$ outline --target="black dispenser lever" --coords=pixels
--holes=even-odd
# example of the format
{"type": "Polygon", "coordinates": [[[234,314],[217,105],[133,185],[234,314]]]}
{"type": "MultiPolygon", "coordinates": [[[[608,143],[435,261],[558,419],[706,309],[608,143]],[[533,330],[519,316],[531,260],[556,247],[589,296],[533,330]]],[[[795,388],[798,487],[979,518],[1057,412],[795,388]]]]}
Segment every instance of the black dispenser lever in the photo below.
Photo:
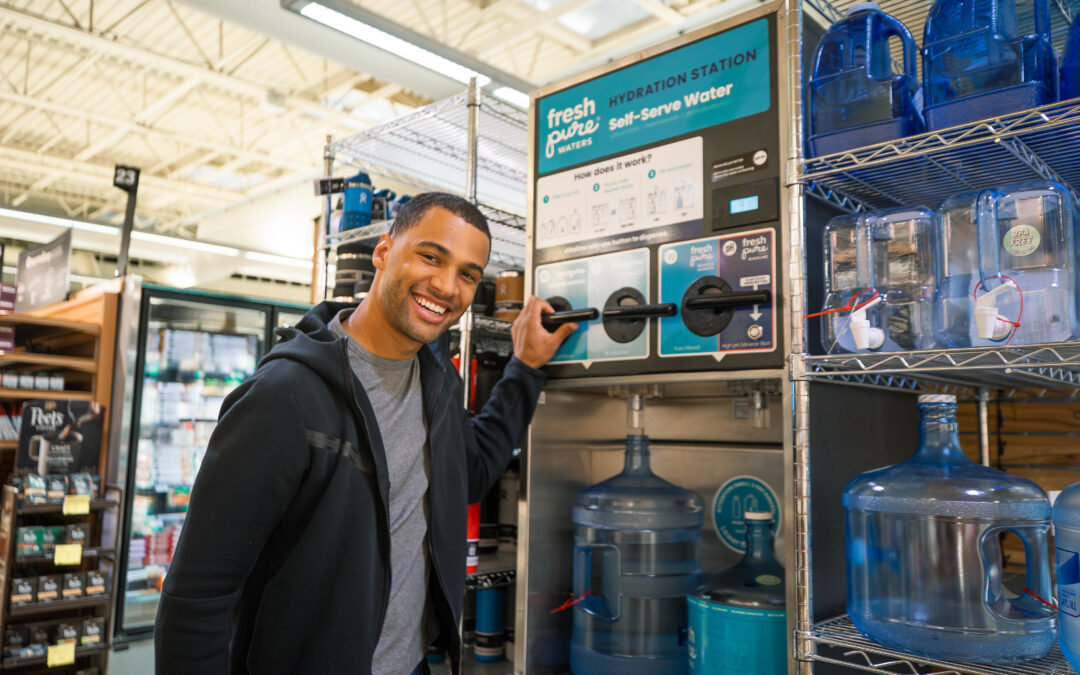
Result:
{"type": "Polygon", "coordinates": [[[771,304],[771,290],[755,290],[747,291],[703,294],[697,297],[689,298],[685,301],[685,306],[689,309],[722,309],[750,305],[771,304]]]}
{"type": "Polygon", "coordinates": [[[566,323],[590,321],[599,318],[600,313],[597,308],[584,308],[582,309],[571,309],[542,315],[542,323],[547,327],[555,327],[566,323]]]}
{"type": "Polygon", "coordinates": [[[620,305],[605,307],[602,312],[604,320],[617,320],[646,319],[656,317],[671,317],[677,314],[677,306],[673,303],[661,303],[657,304],[620,305]]]}

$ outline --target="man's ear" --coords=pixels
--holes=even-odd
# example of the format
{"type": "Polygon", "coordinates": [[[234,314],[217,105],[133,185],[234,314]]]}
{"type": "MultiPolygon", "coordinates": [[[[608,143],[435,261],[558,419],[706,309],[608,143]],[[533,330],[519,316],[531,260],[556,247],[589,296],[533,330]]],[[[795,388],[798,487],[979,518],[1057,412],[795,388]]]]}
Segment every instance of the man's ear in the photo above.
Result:
{"type": "Polygon", "coordinates": [[[378,270],[384,269],[392,247],[392,241],[388,233],[382,235],[377,243],[372,255],[372,262],[374,267],[378,270]]]}

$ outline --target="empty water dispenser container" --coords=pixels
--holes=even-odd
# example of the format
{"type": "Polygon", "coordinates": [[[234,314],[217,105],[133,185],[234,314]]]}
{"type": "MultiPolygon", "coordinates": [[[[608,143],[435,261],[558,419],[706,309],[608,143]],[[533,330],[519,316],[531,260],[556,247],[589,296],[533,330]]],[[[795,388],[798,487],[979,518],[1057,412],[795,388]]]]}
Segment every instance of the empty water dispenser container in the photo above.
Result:
{"type": "Polygon", "coordinates": [[[935,320],[939,341],[948,347],[996,346],[1069,341],[1078,335],[1077,318],[1075,236],[1080,219],[1070,191],[1056,183],[1038,182],[981,191],[947,199],[939,209],[940,238],[944,268],[936,305],[935,320]]]}
{"type": "Polygon", "coordinates": [[[910,32],[900,21],[885,13],[874,2],[860,2],[851,7],[843,18],[832,26],[822,38],[815,53],[812,78],[809,84],[807,102],[810,120],[808,155],[819,156],[923,132],[923,122],[917,106],[916,47],[910,32]],[[898,42],[902,62],[894,64],[890,50],[893,42],[898,42]]]}
{"type": "Polygon", "coordinates": [[[827,353],[916,350],[935,346],[933,306],[938,274],[935,250],[935,212],[922,207],[908,207],[839,217],[830,221],[825,230],[825,296],[822,338],[827,353]]]}
{"type": "Polygon", "coordinates": [[[1008,663],[1044,657],[1052,647],[1056,636],[1056,611],[1038,599],[1051,597],[1048,539],[1051,510],[1046,494],[1034,482],[977,464],[964,455],[957,434],[955,397],[942,395],[919,396],[920,425],[918,450],[907,462],[859,475],[845,489],[848,613],[858,630],[882,645],[927,657],[985,663],[1008,663]],[[1023,592],[1003,587],[1001,535],[1013,532],[1024,544],[1026,573],[1023,592]]]}
{"type": "Polygon", "coordinates": [[[626,439],[625,464],[622,473],[581,491],[572,510],[575,527],[573,577],[575,598],[584,598],[574,606],[570,661],[571,670],[578,675],[686,675],[689,666],[686,642],[687,616],[686,595],[699,568],[699,540],[704,511],[695,493],[670,483],[651,472],[648,436],[631,434],[626,439]]]}
{"type": "Polygon", "coordinates": [[[924,34],[923,60],[924,113],[927,129],[935,130],[1054,102],[1057,96],[1057,63],[1051,40],[1048,0],[1022,0],[1019,14],[1016,0],[936,0],[927,18],[924,34]]]}

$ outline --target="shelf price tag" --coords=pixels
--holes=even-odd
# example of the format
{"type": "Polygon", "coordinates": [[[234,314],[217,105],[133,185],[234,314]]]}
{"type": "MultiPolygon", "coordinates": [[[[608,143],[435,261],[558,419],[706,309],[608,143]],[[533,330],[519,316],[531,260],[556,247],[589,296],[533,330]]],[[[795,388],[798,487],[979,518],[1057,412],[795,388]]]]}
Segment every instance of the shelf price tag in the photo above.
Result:
{"type": "Polygon", "coordinates": [[[47,667],[51,668],[71,665],[75,663],[75,651],[76,645],[72,643],[53,645],[48,647],[47,656],[47,667]]]}
{"type": "Polygon", "coordinates": [[[54,564],[59,565],[79,565],[82,561],[82,544],[59,544],[55,546],[54,564]]]}
{"type": "Polygon", "coordinates": [[[62,509],[63,515],[86,515],[90,513],[90,495],[69,495],[64,498],[62,509]]]}

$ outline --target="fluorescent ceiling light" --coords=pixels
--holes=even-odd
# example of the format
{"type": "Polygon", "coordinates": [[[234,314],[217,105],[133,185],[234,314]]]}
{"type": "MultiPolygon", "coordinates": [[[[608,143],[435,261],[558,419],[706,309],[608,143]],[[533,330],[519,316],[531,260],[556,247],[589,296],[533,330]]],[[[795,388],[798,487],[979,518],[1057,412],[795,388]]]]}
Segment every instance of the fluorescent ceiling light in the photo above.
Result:
{"type": "Polygon", "coordinates": [[[509,87],[504,86],[494,89],[491,93],[498,98],[506,102],[525,110],[529,109],[530,101],[530,95],[509,87]]]}
{"type": "Polygon", "coordinates": [[[31,222],[51,225],[107,235],[119,235],[119,228],[111,226],[33,213],[4,208],[0,208],[0,216],[31,222]]]}
{"type": "Polygon", "coordinates": [[[299,12],[304,16],[395,55],[465,84],[475,77],[479,86],[485,86],[491,82],[491,78],[421,47],[364,23],[347,15],[319,4],[312,2],[303,7],[299,12]]]}
{"type": "Polygon", "coordinates": [[[140,231],[133,231],[131,235],[132,239],[152,243],[191,249],[197,251],[232,257],[240,256],[240,249],[186,239],[140,231]]]}
{"type": "Polygon", "coordinates": [[[244,254],[245,259],[261,262],[283,265],[306,269],[310,270],[313,266],[313,261],[310,259],[295,258],[252,251],[249,251],[244,254]]]}

